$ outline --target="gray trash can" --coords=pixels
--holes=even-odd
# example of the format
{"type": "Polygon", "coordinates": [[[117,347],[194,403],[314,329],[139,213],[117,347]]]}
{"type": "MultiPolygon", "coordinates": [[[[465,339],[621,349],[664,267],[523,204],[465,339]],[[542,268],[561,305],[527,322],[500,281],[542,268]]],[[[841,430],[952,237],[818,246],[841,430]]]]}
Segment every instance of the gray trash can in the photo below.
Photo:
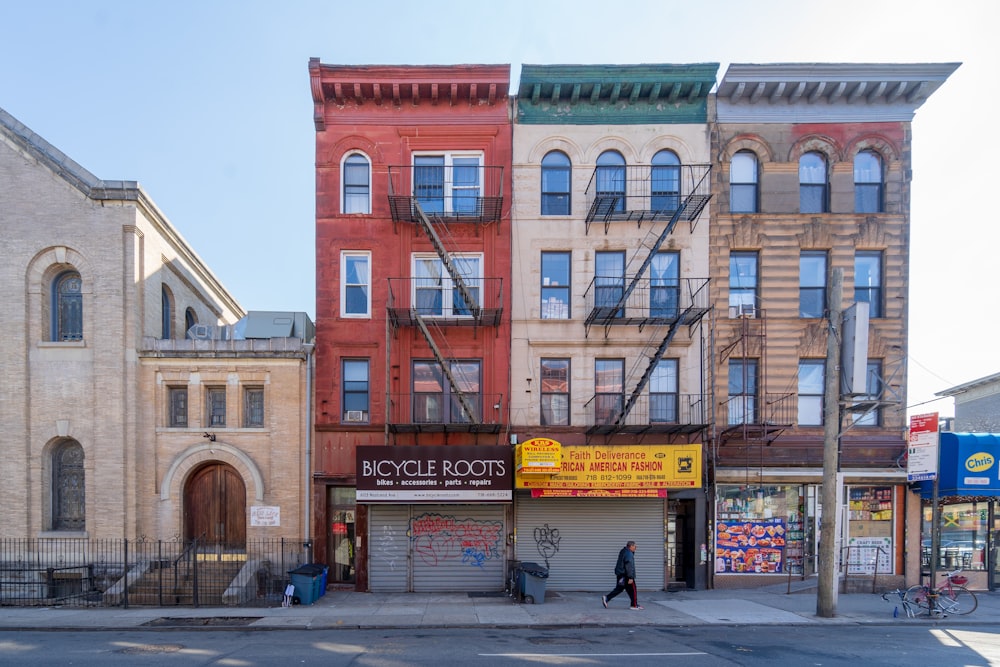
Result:
{"type": "Polygon", "coordinates": [[[522,562],[519,567],[520,573],[520,585],[522,598],[526,603],[540,604],[544,603],[546,590],[546,582],[549,575],[548,568],[533,562],[522,562]]]}

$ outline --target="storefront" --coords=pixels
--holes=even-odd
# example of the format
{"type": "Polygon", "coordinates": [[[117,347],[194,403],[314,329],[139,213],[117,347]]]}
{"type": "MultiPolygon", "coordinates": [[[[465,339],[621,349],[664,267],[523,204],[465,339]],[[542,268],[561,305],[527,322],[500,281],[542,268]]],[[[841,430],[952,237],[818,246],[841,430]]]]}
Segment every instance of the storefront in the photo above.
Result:
{"type": "MultiPolygon", "coordinates": [[[[822,515],[822,483],[818,471],[813,479],[758,484],[736,483],[716,483],[713,530],[714,550],[714,583],[716,587],[756,586],[788,575],[809,576],[815,574],[820,534],[819,528],[822,515]]],[[[851,576],[901,575],[903,571],[906,489],[901,472],[883,480],[841,476],[840,484],[842,489],[838,542],[838,572],[851,576]]]]}
{"type": "Polygon", "coordinates": [[[511,450],[508,446],[411,446],[377,447],[357,447],[357,503],[369,506],[368,535],[368,583],[371,592],[451,592],[500,591],[504,588],[513,476],[511,450]]]}
{"type": "MultiPolygon", "coordinates": [[[[938,494],[939,502],[938,525],[938,558],[933,564],[936,571],[941,572],[962,569],[969,582],[968,587],[977,590],[1000,590],[1000,480],[1000,434],[946,433],[940,433],[938,467],[938,494]]],[[[925,572],[931,569],[933,514],[931,501],[934,493],[934,484],[931,479],[920,482],[920,492],[923,499],[921,533],[921,567],[925,572]]]]}
{"type": "Polygon", "coordinates": [[[564,446],[553,440],[535,439],[521,444],[515,455],[515,559],[540,563],[549,567],[548,590],[603,591],[613,587],[613,568],[619,551],[629,539],[636,542],[637,581],[640,589],[660,591],[676,581],[693,588],[705,586],[705,538],[705,502],[702,488],[701,445],[564,446]]]}

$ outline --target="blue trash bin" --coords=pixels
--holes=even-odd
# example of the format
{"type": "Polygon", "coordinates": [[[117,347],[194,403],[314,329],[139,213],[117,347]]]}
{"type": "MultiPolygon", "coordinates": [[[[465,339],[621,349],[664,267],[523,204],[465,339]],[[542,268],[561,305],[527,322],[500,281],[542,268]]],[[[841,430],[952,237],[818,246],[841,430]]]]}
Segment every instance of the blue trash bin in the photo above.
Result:
{"type": "Polygon", "coordinates": [[[290,576],[291,582],[295,589],[295,595],[299,600],[299,604],[311,604],[317,600],[319,596],[319,589],[324,567],[325,566],[313,564],[304,564],[295,569],[288,572],[290,576]]]}
{"type": "Polygon", "coordinates": [[[520,577],[520,592],[522,597],[525,602],[536,604],[540,604],[544,603],[546,588],[546,581],[549,575],[548,568],[533,562],[524,562],[519,565],[520,577]]]}

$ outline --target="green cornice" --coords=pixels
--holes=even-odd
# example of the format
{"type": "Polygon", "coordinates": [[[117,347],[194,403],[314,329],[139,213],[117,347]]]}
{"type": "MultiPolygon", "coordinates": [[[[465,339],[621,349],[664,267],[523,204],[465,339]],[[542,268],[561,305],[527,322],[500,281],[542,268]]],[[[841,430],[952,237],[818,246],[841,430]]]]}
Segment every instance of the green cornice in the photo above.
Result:
{"type": "Polygon", "coordinates": [[[705,123],[707,119],[707,98],[715,83],[719,63],[681,65],[522,65],[517,97],[517,122],[523,124],[656,124],[705,123]]]}

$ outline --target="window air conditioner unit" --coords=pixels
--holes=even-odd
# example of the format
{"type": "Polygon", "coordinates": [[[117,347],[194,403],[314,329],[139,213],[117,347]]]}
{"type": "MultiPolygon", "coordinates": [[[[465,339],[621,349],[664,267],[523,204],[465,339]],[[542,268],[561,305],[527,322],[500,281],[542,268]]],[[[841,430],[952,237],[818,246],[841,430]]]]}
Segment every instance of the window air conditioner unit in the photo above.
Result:
{"type": "Polygon", "coordinates": [[[358,410],[350,410],[345,413],[345,422],[362,422],[366,421],[367,412],[358,410]]]}
{"type": "Polygon", "coordinates": [[[755,304],[740,304],[729,307],[729,315],[730,319],[744,318],[747,319],[755,319],[757,316],[757,308],[755,304]]]}

